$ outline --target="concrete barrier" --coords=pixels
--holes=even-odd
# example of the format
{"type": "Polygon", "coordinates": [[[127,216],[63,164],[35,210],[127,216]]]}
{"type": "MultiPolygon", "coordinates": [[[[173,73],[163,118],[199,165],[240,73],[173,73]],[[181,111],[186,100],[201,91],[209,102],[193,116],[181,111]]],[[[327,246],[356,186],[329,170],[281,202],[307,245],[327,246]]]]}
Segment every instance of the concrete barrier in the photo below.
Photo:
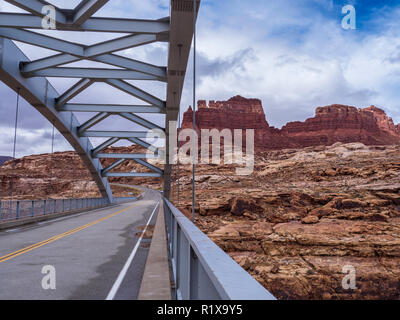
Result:
{"type": "Polygon", "coordinates": [[[158,215],[155,227],[149,252],[141,285],[139,293],[138,300],[171,300],[171,287],[167,243],[163,202],[161,200],[158,215]]]}

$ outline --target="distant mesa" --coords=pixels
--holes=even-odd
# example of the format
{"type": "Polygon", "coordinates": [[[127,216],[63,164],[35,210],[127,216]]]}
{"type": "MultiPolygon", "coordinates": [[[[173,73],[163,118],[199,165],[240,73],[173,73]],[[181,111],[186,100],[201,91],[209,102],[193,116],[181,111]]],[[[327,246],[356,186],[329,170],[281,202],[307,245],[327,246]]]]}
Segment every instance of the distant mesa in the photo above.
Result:
{"type": "MultiPolygon", "coordinates": [[[[289,122],[281,129],[274,128],[268,124],[260,99],[247,99],[241,96],[236,96],[226,101],[209,101],[208,106],[205,100],[198,101],[198,108],[196,112],[196,130],[207,129],[255,129],[255,148],[272,149],[301,148],[322,145],[331,145],[337,142],[347,143],[358,142],[368,145],[390,145],[400,143],[400,124],[395,125],[392,120],[383,110],[373,106],[361,109],[351,106],[335,104],[317,108],[315,116],[304,121],[289,122]]],[[[182,128],[192,128],[193,111],[190,106],[183,116],[182,128]]]]}

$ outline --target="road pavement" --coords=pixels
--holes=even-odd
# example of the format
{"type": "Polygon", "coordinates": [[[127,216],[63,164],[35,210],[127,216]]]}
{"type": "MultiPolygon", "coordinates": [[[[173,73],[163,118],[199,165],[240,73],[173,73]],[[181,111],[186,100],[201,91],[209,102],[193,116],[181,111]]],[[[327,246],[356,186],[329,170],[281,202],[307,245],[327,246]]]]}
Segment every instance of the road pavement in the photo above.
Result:
{"type": "Polygon", "coordinates": [[[140,201],[104,208],[27,226],[0,232],[0,299],[49,300],[71,299],[78,300],[94,299],[137,300],[151,239],[141,238],[143,228],[147,225],[154,225],[158,214],[158,205],[161,199],[160,194],[154,191],[147,190],[140,201]]]}

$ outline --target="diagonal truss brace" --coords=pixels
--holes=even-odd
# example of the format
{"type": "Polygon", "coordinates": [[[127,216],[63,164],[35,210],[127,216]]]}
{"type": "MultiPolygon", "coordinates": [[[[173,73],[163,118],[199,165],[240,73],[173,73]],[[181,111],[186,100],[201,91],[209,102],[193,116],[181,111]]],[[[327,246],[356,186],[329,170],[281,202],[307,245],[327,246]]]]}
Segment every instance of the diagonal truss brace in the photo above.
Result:
{"type": "MultiPolygon", "coordinates": [[[[154,34],[169,33],[169,19],[154,20],[132,19],[108,18],[96,17],[94,18],[90,18],[79,26],[59,23],[56,26],[57,30],[83,32],[81,31],[100,32],[121,33],[144,34],[154,34]]],[[[29,29],[43,29],[42,22],[42,17],[23,13],[8,13],[0,12],[0,27],[24,28],[29,29]]]]}

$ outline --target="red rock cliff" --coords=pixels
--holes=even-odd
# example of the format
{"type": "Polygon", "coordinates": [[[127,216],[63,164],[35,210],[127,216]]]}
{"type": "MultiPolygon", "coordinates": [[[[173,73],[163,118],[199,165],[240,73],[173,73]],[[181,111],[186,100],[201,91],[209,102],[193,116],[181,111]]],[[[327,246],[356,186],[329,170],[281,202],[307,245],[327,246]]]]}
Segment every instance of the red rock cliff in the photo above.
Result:
{"type": "MultiPolygon", "coordinates": [[[[240,96],[236,96],[226,101],[210,101],[208,106],[205,100],[198,101],[198,111],[196,111],[196,129],[203,129],[251,129],[255,129],[255,145],[259,148],[275,149],[290,148],[299,148],[320,145],[329,145],[339,142],[347,143],[354,142],[359,142],[369,145],[387,145],[400,143],[400,124],[396,126],[384,111],[374,106],[363,109],[342,105],[334,105],[317,108],[315,117],[308,119],[304,122],[290,122],[280,130],[269,126],[265,116],[261,101],[257,99],[247,99],[240,96]]],[[[193,111],[191,107],[184,113],[182,128],[192,128],[193,111]]]]}
{"type": "MultiPolygon", "coordinates": [[[[215,128],[220,130],[225,128],[232,129],[265,129],[269,128],[262,105],[261,100],[255,99],[246,99],[240,96],[236,96],[226,101],[210,101],[208,107],[206,101],[202,100],[198,101],[198,111],[196,111],[196,125],[202,129],[213,129],[215,128]]],[[[184,115],[182,127],[185,128],[192,128],[193,111],[190,106],[189,109],[184,115]]]]}

